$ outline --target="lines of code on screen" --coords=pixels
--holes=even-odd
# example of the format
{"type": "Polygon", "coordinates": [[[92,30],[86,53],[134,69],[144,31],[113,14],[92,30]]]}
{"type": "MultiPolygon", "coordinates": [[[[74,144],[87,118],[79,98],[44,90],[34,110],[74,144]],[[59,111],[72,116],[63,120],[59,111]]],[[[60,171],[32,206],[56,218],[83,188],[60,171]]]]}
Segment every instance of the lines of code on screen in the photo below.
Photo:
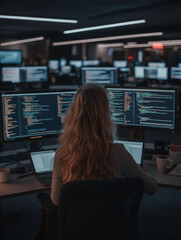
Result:
{"type": "Polygon", "coordinates": [[[72,103],[75,92],[55,92],[53,93],[46,93],[10,94],[2,95],[2,102],[3,124],[3,136],[5,141],[12,140],[18,138],[47,135],[54,134],[59,134],[62,128],[63,120],[67,110],[70,104],[72,103]]]}
{"type": "Polygon", "coordinates": [[[148,127],[152,127],[174,129],[175,127],[175,90],[170,90],[136,89],[107,88],[108,95],[111,111],[113,122],[118,125],[127,125],[148,127]]]}

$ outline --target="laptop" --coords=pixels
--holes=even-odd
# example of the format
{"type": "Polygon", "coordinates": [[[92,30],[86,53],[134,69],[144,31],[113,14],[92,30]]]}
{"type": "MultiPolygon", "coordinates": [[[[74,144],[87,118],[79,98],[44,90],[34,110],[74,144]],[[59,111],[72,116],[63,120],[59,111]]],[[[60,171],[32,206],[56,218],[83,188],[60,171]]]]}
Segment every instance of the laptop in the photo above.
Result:
{"type": "Polygon", "coordinates": [[[51,186],[52,176],[53,168],[53,164],[56,150],[39,150],[39,151],[35,151],[29,152],[29,155],[30,159],[33,169],[35,176],[39,182],[40,182],[45,186],[51,186]]]}
{"type": "Polygon", "coordinates": [[[142,166],[143,160],[143,154],[144,146],[144,142],[140,140],[114,140],[114,143],[119,143],[123,144],[126,149],[132,156],[135,161],[138,165],[142,166]]]}

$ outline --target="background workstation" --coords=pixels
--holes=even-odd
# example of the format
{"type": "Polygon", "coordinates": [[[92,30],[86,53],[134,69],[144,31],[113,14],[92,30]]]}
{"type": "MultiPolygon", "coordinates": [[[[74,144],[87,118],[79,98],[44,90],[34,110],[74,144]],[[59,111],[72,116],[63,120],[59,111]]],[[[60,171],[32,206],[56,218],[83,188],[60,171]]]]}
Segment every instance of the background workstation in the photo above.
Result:
{"type": "MultiPolygon", "coordinates": [[[[44,93],[59,96],[61,92],[75,92],[78,87],[87,82],[92,81],[115,88],[133,89],[142,87],[148,89],[154,88],[164,91],[176,89],[176,96],[175,127],[156,127],[140,126],[135,128],[131,125],[118,127],[119,136],[126,137],[136,137],[144,139],[144,168],[158,179],[158,190],[154,196],[143,196],[138,218],[141,235],[141,239],[180,239],[181,206],[180,208],[181,194],[180,190],[181,184],[181,178],[161,174],[156,171],[155,160],[151,157],[155,154],[168,154],[168,144],[181,144],[181,33],[181,20],[180,16],[181,2],[172,0],[132,1],[127,2],[122,0],[104,1],[67,1],[60,4],[56,1],[45,2],[39,1],[24,2],[17,0],[15,5],[11,0],[2,0],[0,6],[0,15],[72,19],[77,19],[78,23],[45,22],[0,18],[0,81],[1,99],[6,97],[7,92],[20,96],[24,94],[36,94],[44,93]],[[114,27],[92,31],[81,32],[70,34],[63,34],[64,31],[73,29],[138,20],[145,19],[146,23],[114,27]]],[[[57,139],[58,127],[49,134],[45,131],[42,138],[33,141],[23,133],[15,138],[3,135],[4,141],[0,148],[0,167],[7,165],[11,170],[12,174],[10,183],[0,185],[1,217],[4,240],[15,239],[34,239],[41,221],[42,214],[41,207],[36,198],[37,192],[50,190],[36,181],[33,175],[20,179],[16,177],[32,170],[27,152],[30,148],[38,145],[41,149],[58,148],[57,139]]]]}

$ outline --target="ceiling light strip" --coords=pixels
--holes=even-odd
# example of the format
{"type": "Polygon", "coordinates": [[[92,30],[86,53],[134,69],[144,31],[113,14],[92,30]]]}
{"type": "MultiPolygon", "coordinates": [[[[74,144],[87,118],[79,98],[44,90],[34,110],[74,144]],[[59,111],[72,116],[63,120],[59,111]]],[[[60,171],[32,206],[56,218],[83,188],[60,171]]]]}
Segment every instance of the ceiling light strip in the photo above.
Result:
{"type": "Polygon", "coordinates": [[[76,23],[79,21],[75,20],[63,19],[45,18],[35,17],[17,16],[3,15],[0,15],[0,19],[18,20],[36,21],[50,22],[63,23],[76,23]]]}
{"type": "Polygon", "coordinates": [[[121,47],[125,44],[121,43],[114,43],[110,44],[98,44],[98,47],[101,48],[114,47],[121,47]]]}
{"type": "Polygon", "coordinates": [[[148,33],[134,34],[130,35],[116,36],[100,38],[85,39],[81,40],[66,41],[60,42],[55,42],[54,41],[53,46],[60,46],[67,45],[78,44],[85,43],[96,42],[105,41],[118,40],[123,39],[138,38],[145,37],[160,36],[164,34],[161,32],[151,32],[153,33],[148,33]]]}
{"type": "Polygon", "coordinates": [[[21,40],[14,41],[1,43],[0,44],[1,47],[5,46],[14,45],[25,43],[31,42],[44,40],[44,37],[36,37],[38,38],[33,38],[21,40]]]}
{"type": "Polygon", "coordinates": [[[62,33],[67,34],[68,34],[80,32],[91,31],[95,30],[104,29],[118,27],[130,25],[145,23],[147,21],[143,19],[141,20],[128,21],[126,22],[118,23],[103,25],[90,27],[77,29],[71,30],[67,30],[62,33]]]}

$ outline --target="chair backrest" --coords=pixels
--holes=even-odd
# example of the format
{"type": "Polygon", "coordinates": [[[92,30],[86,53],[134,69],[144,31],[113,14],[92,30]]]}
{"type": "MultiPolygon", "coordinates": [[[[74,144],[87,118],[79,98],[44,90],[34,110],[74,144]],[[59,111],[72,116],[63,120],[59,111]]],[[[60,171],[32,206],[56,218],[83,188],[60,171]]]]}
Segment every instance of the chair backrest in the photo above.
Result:
{"type": "Polygon", "coordinates": [[[80,239],[78,240],[115,239],[139,239],[137,228],[137,215],[140,203],[143,193],[144,185],[142,180],[135,177],[122,179],[120,178],[97,180],[84,180],[69,182],[63,185],[61,192],[58,214],[58,221],[59,235],[61,240],[80,239]],[[120,238],[116,237],[120,235],[120,238]]]}

